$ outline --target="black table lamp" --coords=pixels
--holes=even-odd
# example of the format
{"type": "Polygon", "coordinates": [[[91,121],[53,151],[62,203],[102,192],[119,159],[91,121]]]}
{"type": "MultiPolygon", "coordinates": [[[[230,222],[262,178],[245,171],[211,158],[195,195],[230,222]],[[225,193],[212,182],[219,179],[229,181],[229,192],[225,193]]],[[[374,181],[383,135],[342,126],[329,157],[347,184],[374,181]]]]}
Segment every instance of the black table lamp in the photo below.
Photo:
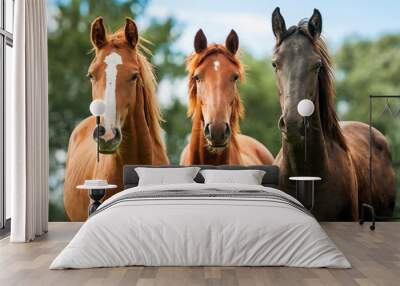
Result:
{"type": "Polygon", "coordinates": [[[106,106],[103,100],[93,100],[90,105],[90,111],[96,118],[96,128],[95,133],[97,145],[97,162],[99,162],[99,137],[101,136],[100,133],[100,116],[102,116],[105,112],[106,106]]]}

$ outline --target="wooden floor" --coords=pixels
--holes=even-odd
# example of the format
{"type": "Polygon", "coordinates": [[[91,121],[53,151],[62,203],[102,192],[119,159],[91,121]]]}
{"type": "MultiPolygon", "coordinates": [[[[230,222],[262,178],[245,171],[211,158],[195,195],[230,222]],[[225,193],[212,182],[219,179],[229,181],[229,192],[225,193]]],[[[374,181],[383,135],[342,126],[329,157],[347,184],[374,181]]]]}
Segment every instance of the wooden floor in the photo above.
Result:
{"type": "Polygon", "coordinates": [[[73,236],[82,224],[78,223],[50,223],[49,233],[43,237],[29,244],[10,244],[8,238],[0,240],[0,285],[5,286],[30,285],[28,286],[41,285],[138,285],[142,286],[159,285],[175,286],[182,285],[253,285],[257,286],[266,285],[381,285],[385,286],[400,285],[400,222],[377,223],[377,229],[373,232],[369,230],[367,225],[360,226],[356,223],[322,223],[324,228],[350,261],[354,268],[348,270],[330,269],[311,269],[280,267],[134,267],[91,269],[85,270],[48,270],[49,264],[73,236]]]}

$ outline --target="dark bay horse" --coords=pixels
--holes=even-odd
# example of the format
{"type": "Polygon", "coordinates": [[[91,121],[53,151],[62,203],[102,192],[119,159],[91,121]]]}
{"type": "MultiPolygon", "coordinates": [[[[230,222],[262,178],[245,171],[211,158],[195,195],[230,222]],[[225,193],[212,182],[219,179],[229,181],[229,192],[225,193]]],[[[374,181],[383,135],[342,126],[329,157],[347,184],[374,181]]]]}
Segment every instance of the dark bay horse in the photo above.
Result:
{"type": "Polygon", "coordinates": [[[395,201],[395,173],[391,160],[391,156],[386,138],[377,130],[373,128],[372,157],[374,164],[372,179],[372,193],[369,192],[369,126],[360,122],[339,122],[334,107],[334,84],[332,64],[326,45],[321,37],[322,25],[322,18],[320,12],[315,9],[311,18],[287,29],[285,22],[277,7],[272,16],[272,25],[276,40],[276,46],[271,60],[276,72],[279,97],[282,113],[279,123],[282,140],[282,148],[275,161],[281,170],[280,183],[283,189],[292,192],[294,183],[289,182],[289,176],[309,175],[322,177],[322,182],[317,189],[314,213],[319,220],[356,220],[359,214],[359,202],[372,202],[378,214],[385,215],[391,215],[395,201]],[[301,99],[308,99],[314,102],[315,110],[309,119],[309,127],[307,133],[308,157],[305,163],[304,150],[304,130],[303,119],[297,112],[297,105],[301,99]]]}
{"type": "Polygon", "coordinates": [[[91,31],[91,39],[96,55],[90,66],[88,75],[92,83],[92,99],[104,99],[106,106],[105,114],[101,119],[101,124],[106,129],[99,141],[101,154],[99,163],[96,162],[96,144],[92,137],[95,126],[95,117],[89,117],[82,121],[73,131],[69,141],[64,188],[64,205],[68,218],[73,221],[81,221],[87,219],[87,210],[89,202],[87,190],[77,190],[76,186],[82,184],[88,179],[104,179],[113,184],[117,184],[119,188],[114,191],[107,192],[107,197],[120,191],[122,187],[122,172],[124,164],[169,164],[164,145],[161,139],[160,116],[155,93],[155,81],[150,64],[138,49],[139,41],[138,31],[134,21],[127,17],[125,27],[112,34],[106,34],[102,18],[98,17],[92,24],[91,31]]]}
{"type": "Polygon", "coordinates": [[[272,164],[274,159],[272,155],[266,147],[255,139],[239,133],[239,120],[243,115],[243,108],[236,83],[244,77],[244,71],[241,63],[236,54],[239,47],[239,40],[236,32],[232,30],[226,39],[225,46],[218,44],[208,45],[206,37],[201,29],[196,34],[194,42],[195,53],[189,56],[187,65],[188,71],[189,103],[188,114],[192,119],[192,130],[189,143],[181,154],[181,165],[204,164],[220,165],[225,164],[238,164],[242,165],[263,164],[272,164]]]}

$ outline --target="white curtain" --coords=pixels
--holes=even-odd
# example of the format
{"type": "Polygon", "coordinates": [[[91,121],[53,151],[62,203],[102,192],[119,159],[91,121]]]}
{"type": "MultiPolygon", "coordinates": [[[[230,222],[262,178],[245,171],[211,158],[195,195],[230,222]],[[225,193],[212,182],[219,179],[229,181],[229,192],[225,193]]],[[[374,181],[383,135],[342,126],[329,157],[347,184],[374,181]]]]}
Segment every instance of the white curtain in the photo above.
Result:
{"type": "Polygon", "coordinates": [[[47,30],[45,4],[45,0],[19,0],[15,2],[14,35],[14,49],[13,94],[6,101],[6,183],[6,187],[11,189],[11,231],[10,242],[28,242],[48,231],[48,96],[47,53],[47,30]]]}

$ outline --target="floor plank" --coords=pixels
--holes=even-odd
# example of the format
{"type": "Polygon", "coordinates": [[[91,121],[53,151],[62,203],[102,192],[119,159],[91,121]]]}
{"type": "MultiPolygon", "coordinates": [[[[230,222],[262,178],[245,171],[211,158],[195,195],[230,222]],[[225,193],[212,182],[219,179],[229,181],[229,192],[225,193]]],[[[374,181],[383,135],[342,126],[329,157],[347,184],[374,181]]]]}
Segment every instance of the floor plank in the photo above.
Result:
{"type": "Polygon", "coordinates": [[[82,223],[49,223],[49,233],[31,243],[25,244],[10,244],[8,238],[0,239],[0,285],[5,286],[27,285],[31,286],[40,285],[125,285],[148,286],[178,286],[182,285],[205,286],[225,285],[236,286],[295,285],[315,286],[320,285],[366,285],[383,286],[399,285],[398,276],[400,272],[400,222],[388,222],[378,223],[375,231],[370,231],[367,225],[360,227],[357,223],[341,222],[321,223],[324,229],[352,263],[353,268],[348,270],[338,269],[314,269],[278,267],[131,267],[108,268],[79,270],[64,270],[52,271],[48,270],[49,265],[58,253],[63,249],[80,227],[82,223]]]}

